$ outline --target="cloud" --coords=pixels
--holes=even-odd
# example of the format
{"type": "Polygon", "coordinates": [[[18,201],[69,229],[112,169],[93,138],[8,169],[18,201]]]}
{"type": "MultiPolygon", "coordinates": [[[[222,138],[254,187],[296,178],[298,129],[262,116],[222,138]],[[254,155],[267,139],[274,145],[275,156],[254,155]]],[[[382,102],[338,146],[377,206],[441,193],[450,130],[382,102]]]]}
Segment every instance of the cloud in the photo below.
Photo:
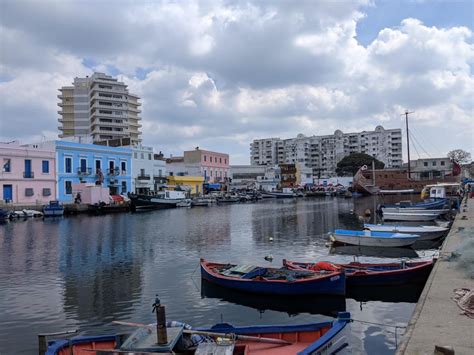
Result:
{"type": "Polygon", "coordinates": [[[402,128],[401,114],[407,108],[416,111],[411,121],[445,152],[455,144],[474,153],[473,134],[473,114],[474,80],[472,74],[474,55],[472,29],[460,26],[444,27],[429,26],[414,18],[406,18],[395,27],[382,28],[375,39],[365,47],[357,41],[357,25],[366,15],[365,10],[374,4],[369,1],[333,2],[261,2],[247,1],[135,2],[122,0],[112,4],[108,2],[60,2],[12,1],[2,4],[0,35],[1,52],[0,73],[1,116],[0,139],[20,138],[26,141],[57,132],[57,89],[72,82],[74,77],[89,75],[96,70],[119,76],[142,99],[143,143],[154,145],[159,150],[175,154],[195,146],[227,151],[241,163],[248,162],[248,147],[252,139],[273,136],[290,137],[302,132],[306,134],[330,134],[337,129],[345,131],[367,130],[381,123],[387,128],[402,128]],[[447,142],[447,130],[457,137],[455,143],[447,142]],[[463,128],[447,127],[446,118],[463,128]]]}

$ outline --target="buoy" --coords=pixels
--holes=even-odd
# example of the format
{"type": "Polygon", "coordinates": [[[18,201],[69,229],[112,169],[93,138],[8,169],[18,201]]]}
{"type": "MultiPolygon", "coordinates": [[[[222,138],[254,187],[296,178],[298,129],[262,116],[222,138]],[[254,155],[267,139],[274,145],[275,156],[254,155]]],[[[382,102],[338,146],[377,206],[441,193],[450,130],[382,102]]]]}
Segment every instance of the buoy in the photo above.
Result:
{"type": "Polygon", "coordinates": [[[270,236],[269,241],[273,241],[273,237],[271,237],[270,236]]]}

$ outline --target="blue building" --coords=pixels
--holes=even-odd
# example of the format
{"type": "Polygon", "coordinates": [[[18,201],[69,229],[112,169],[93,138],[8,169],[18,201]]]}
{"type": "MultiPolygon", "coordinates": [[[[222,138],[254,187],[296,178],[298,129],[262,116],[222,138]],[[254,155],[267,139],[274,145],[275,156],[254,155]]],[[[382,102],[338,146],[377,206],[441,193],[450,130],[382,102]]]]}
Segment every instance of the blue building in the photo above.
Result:
{"type": "Polygon", "coordinates": [[[72,184],[85,183],[94,183],[105,187],[109,187],[111,195],[118,194],[125,194],[131,191],[132,153],[131,148],[117,147],[112,147],[66,141],[55,141],[56,150],[57,190],[58,201],[67,202],[74,201],[74,196],[72,188],[72,184]]]}

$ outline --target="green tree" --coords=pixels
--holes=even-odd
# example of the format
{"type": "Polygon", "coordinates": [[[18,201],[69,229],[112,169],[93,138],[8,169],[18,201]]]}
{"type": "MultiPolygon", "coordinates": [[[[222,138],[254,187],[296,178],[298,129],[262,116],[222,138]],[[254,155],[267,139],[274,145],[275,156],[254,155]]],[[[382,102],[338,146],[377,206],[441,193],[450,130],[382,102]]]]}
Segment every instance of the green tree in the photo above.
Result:
{"type": "Polygon", "coordinates": [[[354,153],[345,157],[337,163],[336,173],[340,176],[354,176],[357,171],[361,167],[365,165],[370,169],[372,166],[372,162],[375,162],[375,169],[383,169],[385,165],[384,163],[371,156],[367,154],[361,153],[354,153]]]}
{"type": "Polygon", "coordinates": [[[471,154],[461,149],[457,149],[450,151],[447,155],[447,157],[451,159],[453,161],[460,164],[465,163],[467,163],[471,161],[471,154]]]}

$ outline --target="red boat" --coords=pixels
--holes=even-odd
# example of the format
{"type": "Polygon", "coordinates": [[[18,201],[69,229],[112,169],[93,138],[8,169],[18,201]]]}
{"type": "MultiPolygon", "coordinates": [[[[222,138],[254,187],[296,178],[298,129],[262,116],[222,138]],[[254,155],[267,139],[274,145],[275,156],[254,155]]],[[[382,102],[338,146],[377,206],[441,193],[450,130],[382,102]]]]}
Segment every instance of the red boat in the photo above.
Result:
{"type": "Polygon", "coordinates": [[[436,259],[426,261],[410,262],[401,261],[400,263],[365,263],[353,262],[346,264],[335,264],[327,262],[306,263],[302,262],[295,262],[283,260],[283,264],[290,269],[297,270],[321,270],[336,271],[334,270],[344,271],[346,276],[346,286],[370,286],[397,285],[411,283],[424,283],[429,275],[436,259]]]}

